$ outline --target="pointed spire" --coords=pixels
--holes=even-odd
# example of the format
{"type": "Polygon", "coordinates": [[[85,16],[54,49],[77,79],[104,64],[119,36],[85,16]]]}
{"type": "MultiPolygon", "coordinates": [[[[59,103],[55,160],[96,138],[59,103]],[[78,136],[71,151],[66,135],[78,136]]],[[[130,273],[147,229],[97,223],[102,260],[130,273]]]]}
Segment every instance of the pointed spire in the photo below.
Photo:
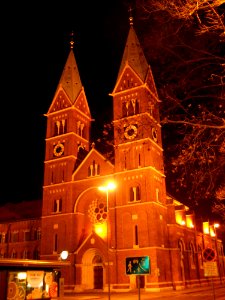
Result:
{"type": "Polygon", "coordinates": [[[60,79],[59,85],[61,85],[66,93],[69,97],[72,103],[74,103],[82,88],[82,85],[77,65],[73,50],[74,42],[74,32],[72,31],[70,35],[71,39],[70,40],[70,51],[60,79]]]}
{"type": "Polygon", "coordinates": [[[127,39],[119,71],[117,79],[118,79],[126,64],[128,64],[138,75],[144,82],[146,77],[149,67],[148,63],[146,59],[143,51],[138,39],[135,31],[133,27],[133,18],[131,13],[133,9],[129,8],[129,18],[130,28],[127,39]]]}

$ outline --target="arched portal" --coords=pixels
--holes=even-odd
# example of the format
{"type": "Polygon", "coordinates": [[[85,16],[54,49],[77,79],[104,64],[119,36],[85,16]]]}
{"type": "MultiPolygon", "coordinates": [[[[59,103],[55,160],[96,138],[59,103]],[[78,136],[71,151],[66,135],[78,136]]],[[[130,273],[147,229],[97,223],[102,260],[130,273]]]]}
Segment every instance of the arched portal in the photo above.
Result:
{"type": "Polygon", "coordinates": [[[105,275],[106,270],[105,268],[105,264],[103,264],[103,257],[99,250],[95,248],[91,248],[84,253],[82,260],[82,286],[83,286],[85,290],[90,289],[103,289],[104,284],[106,276],[105,275]]]}

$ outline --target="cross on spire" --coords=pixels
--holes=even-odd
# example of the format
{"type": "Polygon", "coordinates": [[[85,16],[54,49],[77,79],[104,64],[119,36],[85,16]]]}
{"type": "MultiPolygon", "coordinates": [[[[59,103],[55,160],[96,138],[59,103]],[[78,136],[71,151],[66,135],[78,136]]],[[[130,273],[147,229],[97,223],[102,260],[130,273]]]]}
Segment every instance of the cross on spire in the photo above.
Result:
{"type": "Polygon", "coordinates": [[[133,24],[133,20],[132,11],[133,10],[130,6],[128,10],[129,14],[129,18],[130,26],[134,25],[133,24]]]}
{"type": "Polygon", "coordinates": [[[71,38],[70,43],[70,48],[73,49],[74,43],[74,32],[72,31],[70,35],[71,38]]]}

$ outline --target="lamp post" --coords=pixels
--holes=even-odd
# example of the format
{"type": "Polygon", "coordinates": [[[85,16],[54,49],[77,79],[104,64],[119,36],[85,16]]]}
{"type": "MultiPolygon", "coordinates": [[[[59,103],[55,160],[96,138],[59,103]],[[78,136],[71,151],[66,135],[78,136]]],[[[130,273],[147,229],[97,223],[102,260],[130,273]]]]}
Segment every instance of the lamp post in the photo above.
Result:
{"type": "Polygon", "coordinates": [[[115,183],[111,182],[108,183],[108,184],[104,186],[100,186],[98,189],[101,191],[102,191],[106,192],[107,212],[107,223],[106,221],[107,229],[107,256],[108,266],[107,270],[108,280],[108,299],[110,300],[110,278],[109,261],[109,191],[111,191],[115,189],[116,187],[115,183]]]}

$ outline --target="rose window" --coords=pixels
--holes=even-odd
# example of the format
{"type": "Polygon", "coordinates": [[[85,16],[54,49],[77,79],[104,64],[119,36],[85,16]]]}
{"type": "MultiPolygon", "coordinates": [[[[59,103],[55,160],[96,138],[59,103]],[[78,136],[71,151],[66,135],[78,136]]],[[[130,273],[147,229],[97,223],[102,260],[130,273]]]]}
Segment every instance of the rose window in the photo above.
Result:
{"type": "Polygon", "coordinates": [[[104,223],[107,219],[108,214],[107,207],[103,202],[98,203],[98,201],[96,200],[92,202],[92,203],[89,207],[88,213],[90,218],[93,224],[94,223],[104,223]]]}

